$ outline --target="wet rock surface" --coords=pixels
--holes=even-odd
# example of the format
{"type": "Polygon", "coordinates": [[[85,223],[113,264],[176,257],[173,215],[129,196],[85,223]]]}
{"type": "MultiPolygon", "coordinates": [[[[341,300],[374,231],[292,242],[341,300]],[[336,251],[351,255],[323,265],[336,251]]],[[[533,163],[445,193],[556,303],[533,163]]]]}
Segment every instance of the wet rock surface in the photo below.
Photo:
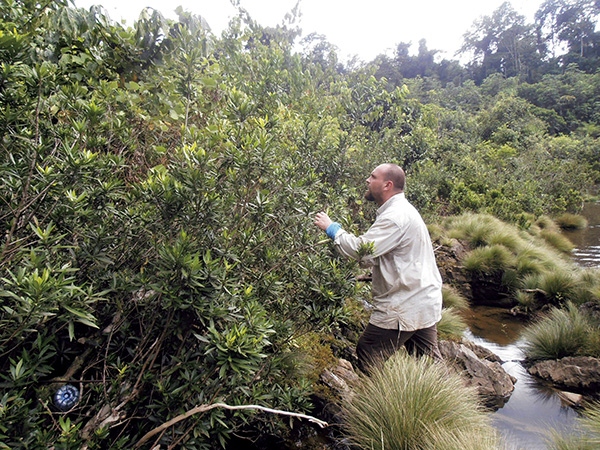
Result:
{"type": "Polygon", "coordinates": [[[548,360],[539,362],[528,368],[529,373],[534,376],[538,377],[556,386],[570,390],[578,393],[591,394],[597,393],[600,389],[600,359],[591,357],[566,357],[558,360],[548,360]]]}
{"type": "Polygon", "coordinates": [[[487,407],[494,409],[502,407],[510,397],[513,391],[516,379],[507,373],[502,366],[499,358],[491,352],[467,341],[460,342],[442,341],[439,344],[442,355],[452,369],[464,376],[466,386],[474,386],[487,407]]]}

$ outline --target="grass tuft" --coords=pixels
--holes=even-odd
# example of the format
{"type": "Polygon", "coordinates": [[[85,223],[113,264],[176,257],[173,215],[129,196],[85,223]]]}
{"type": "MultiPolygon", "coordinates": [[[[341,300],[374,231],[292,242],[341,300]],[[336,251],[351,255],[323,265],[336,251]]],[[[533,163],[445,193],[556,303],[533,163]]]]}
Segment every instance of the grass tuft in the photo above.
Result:
{"type": "Polygon", "coordinates": [[[535,225],[541,229],[541,230],[558,231],[558,227],[556,223],[549,217],[544,215],[542,215],[535,221],[535,225]]]}
{"type": "Polygon", "coordinates": [[[463,295],[458,292],[452,287],[447,285],[443,285],[442,289],[443,301],[443,308],[453,308],[461,311],[468,310],[470,306],[468,301],[463,295]]]}
{"type": "Polygon", "coordinates": [[[523,334],[524,341],[523,350],[527,358],[531,360],[537,360],[558,359],[569,356],[575,356],[585,354],[594,333],[585,315],[580,312],[575,305],[569,303],[566,309],[553,308],[548,315],[536,323],[528,327],[523,334]]]}
{"type": "Polygon", "coordinates": [[[514,256],[510,250],[503,246],[499,245],[490,246],[477,248],[470,252],[465,258],[463,262],[465,268],[470,271],[484,273],[491,273],[505,270],[515,266],[516,260],[514,256]]]}
{"type": "Polygon", "coordinates": [[[560,251],[564,253],[568,253],[572,251],[574,247],[573,243],[569,239],[559,232],[550,230],[541,230],[540,236],[550,245],[560,251]]]}
{"type": "Polygon", "coordinates": [[[475,390],[465,386],[461,377],[456,374],[447,374],[444,366],[427,358],[413,358],[399,351],[369,377],[362,377],[355,387],[355,395],[343,405],[345,432],[352,444],[361,449],[379,450],[402,449],[446,449],[457,448],[471,450],[496,449],[500,446],[496,432],[490,423],[490,418],[480,407],[475,390]]]}
{"type": "Polygon", "coordinates": [[[575,290],[577,286],[577,280],[573,274],[565,271],[558,270],[551,272],[546,272],[539,277],[539,283],[538,288],[544,292],[547,302],[553,305],[559,305],[574,299],[575,290]]]}
{"type": "Polygon", "coordinates": [[[515,298],[519,306],[523,308],[527,311],[534,310],[537,304],[537,300],[534,294],[529,292],[521,291],[516,291],[515,298]]]}
{"type": "Polygon", "coordinates": [[[547,448],[554,450],[594,450],[600,448],[600,402],[594,402],[586,407],[583,411],[581,416],[577,420],[578,425],[577,429],[580,433],[568,435],[561,433],[555,431],[547,448]]]}
{"type": "Polygon", "coordinates": [[[442,316],[440,321],[437,325],[438,337],[444,340],[459,340],[462,338],[463,334],[467,328],[467,324],[461,315],[453,308],[444,308],[442,311],[442,316]]]}
{"type": "Polygon", "coordinates": [[[555,219],[556,223],[561,229],[566,230],[571,230],[582,229],[587,228],[588,224],[587,220],[583,216],[575,214],[568,213],[564,213],[555,219]]]}

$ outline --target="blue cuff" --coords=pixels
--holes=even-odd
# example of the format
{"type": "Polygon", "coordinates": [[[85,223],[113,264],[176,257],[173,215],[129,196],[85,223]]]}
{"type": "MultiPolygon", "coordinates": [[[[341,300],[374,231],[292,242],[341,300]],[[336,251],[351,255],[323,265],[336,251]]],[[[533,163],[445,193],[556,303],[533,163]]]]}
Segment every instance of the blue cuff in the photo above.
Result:
{"type": "Polygon", "coordinates": [[[340,224],[336,222],[332,222],[328,227],[326,231],[327,236],[333,240],[335,237],[338,231],[342,228],[340,224]]]}

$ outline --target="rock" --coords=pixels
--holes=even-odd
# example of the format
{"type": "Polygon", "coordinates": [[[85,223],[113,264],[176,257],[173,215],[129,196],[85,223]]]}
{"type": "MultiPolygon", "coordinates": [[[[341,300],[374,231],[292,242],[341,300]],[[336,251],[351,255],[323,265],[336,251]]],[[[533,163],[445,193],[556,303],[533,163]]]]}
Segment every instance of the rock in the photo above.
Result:
{"type": "Polygon", "coordinates": [[[561,400],[563,406],[569,406],[571,407],[580,405],[583,399],[583,395],[564,391],[560,391],[556,394],[561,400]]]}
{"type": "Polygon", "coordinates": [[[462,267],[462,260],[469,250],[465,243],[457,240],[452,240],[451,245],[441,245],[435,249],[436,259],[442,278],[445,284],[451,285],[467,299],[472,301],[472,294],[470,286],[470,279],[462,267]]]}
{"type": "Polygon", "coordinates": [[[321,381],[327,386],[334,391],[335,394],[341,398],[346,398],[350,395],[353,395],[350,386],[358,380],[358,376],[354,370],[351,363],[344,359],[338,359],[338,365],[330,369],[326,369],[321,375],[321,381]]]}
{"type": "MultiPolygon", "coordinates": [[[[472,343],[467,344],[449,341],[440,341],[439,345],[443,358],[449,363],[449,367],[465,377],[465,384],[468,386],[474,386],[486,405],[494,409],[502,407],[506,402],[512,393],[514,389],[515,378],[509,375],[498,361],[492,361],[480,357],[469,347],[476,346],[472,343]]],[[[482,354],[486,354],[489,352],[482,350],[477,350],[482,354]]]]}
{"type": "Polygon", "coordinates": [[[510,293],[506,285],[503,281],[503,271],[496,271],[491,273],[472,272],[470,279],[471,293],[472,303],[477,305],[496,306],[496,307],[511,308],[517,305],[517,301],[510,293]]]}
{"type": "Polygon", "coordinates": [[[480,358],[493,362],[497,362],[501,364],[503,363],[502,359],[497,355],[491,351],[468,340],[463,339],[461,343],[471,350],[480,358]]]}
{"type": "Polygon", "coordinates": [[[503,273],[499,271],[491,273],[470,272],[465,269],[462,261],[471,249],[467,241],[452,240],[450,244],[441,245],[435,249],[436,260],[444,283],[453,287],[473,304],[510,308],[518,304],[512,296],[503,282],[503,273]]]}
{"type": "Polygon", "coordinates": [[[591,357],[566,357],[558,360],[546,360],[537,363],[528,368],[530,374],[548,381],[555,385],[578,392],[587,393],[597,392],[600,388],[600,359],[591,357]]]}

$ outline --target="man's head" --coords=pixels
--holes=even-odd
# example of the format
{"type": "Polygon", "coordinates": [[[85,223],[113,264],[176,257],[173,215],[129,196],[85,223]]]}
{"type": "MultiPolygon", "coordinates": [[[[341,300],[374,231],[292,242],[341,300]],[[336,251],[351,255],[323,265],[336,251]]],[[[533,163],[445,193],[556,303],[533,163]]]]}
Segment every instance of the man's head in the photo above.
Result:
{"type": "Polygon", "coordinates": [[[383,164],[375,168],[367,180],[367,190],[365,197],[368,201],[373,201],[380,206],[393,196],[404,191],[405,181],[405,174],[402,168],[395,164],[383,164]]]}

